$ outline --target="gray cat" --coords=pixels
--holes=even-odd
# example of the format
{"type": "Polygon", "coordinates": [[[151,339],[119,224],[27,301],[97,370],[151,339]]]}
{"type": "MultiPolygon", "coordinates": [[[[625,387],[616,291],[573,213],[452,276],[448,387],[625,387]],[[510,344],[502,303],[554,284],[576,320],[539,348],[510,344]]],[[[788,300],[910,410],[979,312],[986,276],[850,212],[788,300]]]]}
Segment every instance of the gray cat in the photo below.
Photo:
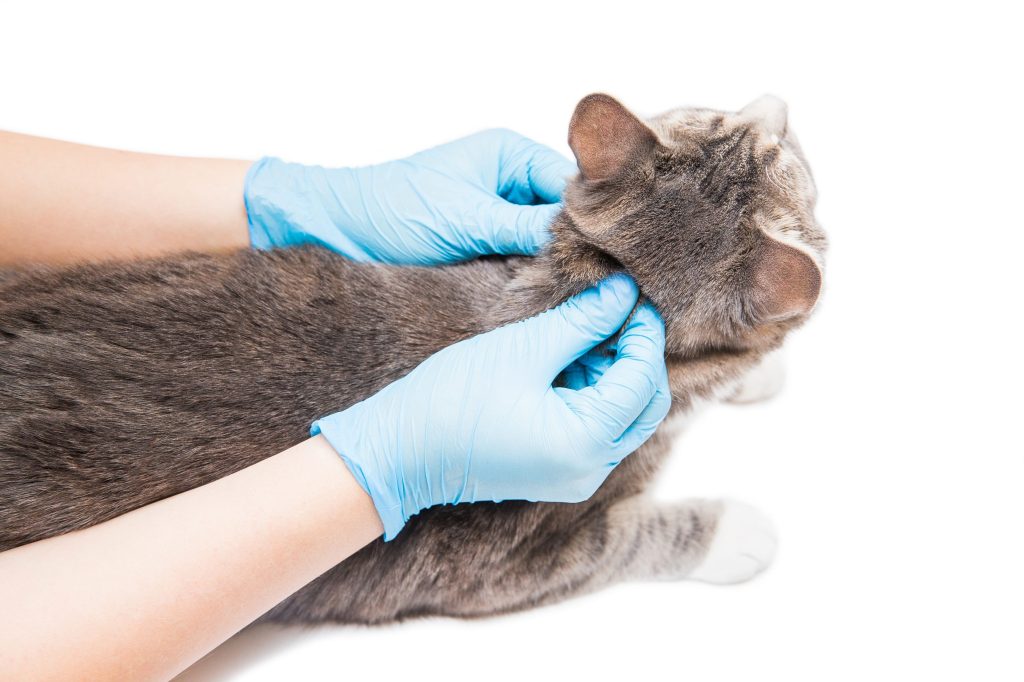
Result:
{"type": "MultiPolygon", "coordinates": [[[[735,115],[702,109],[676,109],[644,123],[607,95],[590,95],[578,104],[568,139],[581,169],[565,193],[565,208],[552,225],[553,240],[537,258],[489,258],[434,269],[354,263],[320,248],[182,256],[134,262],[85,265],[61,270],[31,269],[0,277],[0,550],[85,527],[234,472],[303,441],[313,420],[362,400],[408,372],[430,354],[461,339],[546,310],[615,271],[627,270],[665,318],[674,415],[688,413],[698,402],[730,396],[757,397],[758,388],[741,384],[809,313],[818,299],[825,239],[812,214],[816,194],[804,157],[788,128],[784,103],[765,96],[735,115]]],[[[623,579],[696,579],[726,583],[749,578],[770,562],[775,543],[771,527],[755,510],[736,502],[702,501],[656,504],[642,494],[670,447],[669,426],[620,465],[591,499],[581,504],[486,503],[429,509],[413,518],[394,542],[374,542],[271,610],[264,618],[281,622],[381,623],[418,615],[482,616],[549,603],[623,579]]]]}

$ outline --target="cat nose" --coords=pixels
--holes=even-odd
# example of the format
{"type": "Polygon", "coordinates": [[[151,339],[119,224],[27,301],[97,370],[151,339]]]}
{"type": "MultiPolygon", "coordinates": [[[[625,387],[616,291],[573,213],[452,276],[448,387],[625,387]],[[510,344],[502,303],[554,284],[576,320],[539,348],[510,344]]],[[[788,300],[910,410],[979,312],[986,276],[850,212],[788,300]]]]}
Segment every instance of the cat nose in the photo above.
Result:
{"type": "Polygon", "coordinates": [[[781,138],[786,132],[788,113],[788,107],[784,101],[773,95],[765,94],[751,102],[740,111],[741,117],[756,123],[764,133],[781,138]]]}

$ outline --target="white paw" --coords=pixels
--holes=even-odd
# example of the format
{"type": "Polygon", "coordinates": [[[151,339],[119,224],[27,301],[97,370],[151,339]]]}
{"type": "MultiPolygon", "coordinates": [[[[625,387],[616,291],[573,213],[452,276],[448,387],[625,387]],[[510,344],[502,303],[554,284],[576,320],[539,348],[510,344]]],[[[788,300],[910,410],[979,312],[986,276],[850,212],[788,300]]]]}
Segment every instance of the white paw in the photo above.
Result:
{"type": "Polygon", "coordinates": [[[723,512],[719,517],[715,533],[704,559],[688,578],[716,584],[728,584],[746,581],[763,571],[772,561],[776,551],[777,541],[773,525],[761,512],[747,504],[732,500],[723,500],[723,512]]]}
{"type": "Polygon", "coordinates": [[[785,364],[781,349],[768,354],[744,376],[738,388],[727,400],[733,403],[751,403],[766,400],[778,394],[781,390],[785,381],[785,364]]]}

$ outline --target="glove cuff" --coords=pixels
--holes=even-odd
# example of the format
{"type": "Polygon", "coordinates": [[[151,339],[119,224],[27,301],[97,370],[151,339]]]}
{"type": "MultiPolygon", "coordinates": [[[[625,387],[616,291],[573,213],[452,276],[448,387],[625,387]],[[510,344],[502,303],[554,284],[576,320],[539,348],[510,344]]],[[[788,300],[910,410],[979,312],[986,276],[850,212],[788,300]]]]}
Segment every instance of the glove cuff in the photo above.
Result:
{"type": "Polygon", "coordinates": [[[301,233],[292,227],[298,220],[296,201],[281,201],[287,198],[301,195],[285,171],[287,164],[279,159],[271,157],[263,157],[253,164],[246,173],[243,194],[248,222],[250,242],[254,248],[264,250],[276,247],[285,247],[301,243],[301,233]]]}
{"type": "Polygon", "coordinates": [[[276,157],[263,157],[252,165],[247,172],[243,190],[251,246],[262,250],[306,244],[317,244],[356,261],[372,260],[369,254],[344,231],[344,226],[353,222],[347,208],[338,202],[339,190],[336,186],[348,178],[351,169],[333,169],[286,162],[276,157]]]}
{"type": "Polygon", "coordinates": [[[358,430],[348,424],[347,411],[331,415],[313,422],[310,429],[310,436],[323,435],[343,460],[357,482],[370,497],[381,519],[384,530],[384,541],[390,541],[402,530],[408,518],[404,512],[402,502],[396,491],[383,480],[382,471],[390,469],[387,462],[370,462],[364,467],[361,462],[374,456],[371,452],[368,444],[362,442],[357,434],[358,430]]]}

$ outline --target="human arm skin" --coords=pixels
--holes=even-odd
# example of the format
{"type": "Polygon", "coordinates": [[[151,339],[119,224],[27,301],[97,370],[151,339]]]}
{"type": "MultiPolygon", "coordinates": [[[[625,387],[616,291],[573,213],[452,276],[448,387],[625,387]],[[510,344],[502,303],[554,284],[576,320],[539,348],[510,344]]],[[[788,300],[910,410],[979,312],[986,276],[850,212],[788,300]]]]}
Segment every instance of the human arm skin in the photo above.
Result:
{"type": "Polygon", "coordinates": [[[176,157],[119,151],[0,131],[0,267],[31,263],[64,264],[86,260],[155,256],[187,250],[213,252],[243,247],[249,244],[248,223],[243,198],[244,177],[252,161],[176,157]]]}
{"type": "Polygon", "coordinates": [[[0,552],[0,643],[0,678],[26,680],[107,679],[169,679],[307,583],[382,534],[384,528],[372,502],[324,437],[316,437],[227,477],[136,510],[96,526],[0,552]]]}

